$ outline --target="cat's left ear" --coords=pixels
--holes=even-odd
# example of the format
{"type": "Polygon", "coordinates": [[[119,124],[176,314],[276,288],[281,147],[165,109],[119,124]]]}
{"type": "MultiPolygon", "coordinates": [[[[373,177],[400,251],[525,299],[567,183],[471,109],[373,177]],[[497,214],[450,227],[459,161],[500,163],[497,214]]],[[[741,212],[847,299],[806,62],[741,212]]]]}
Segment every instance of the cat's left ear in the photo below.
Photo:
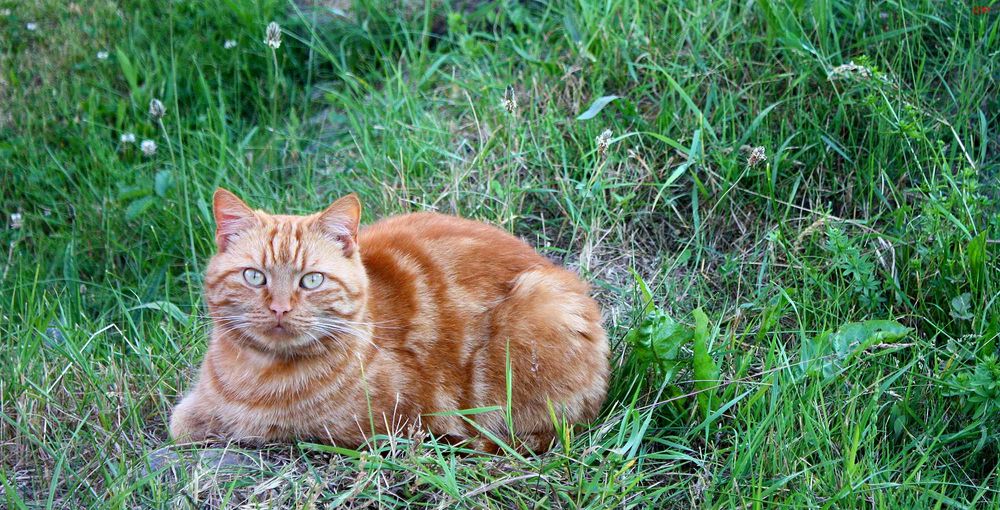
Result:
{"type": "Polygon", "coordinates": [[[225,189],[219,187],[215,192],[213,198],[213,210],[216,222],[216,241],[219,252],[224,252],[231,240],[250,228],[255,220],[254,212],[241,200],[237,196],[225,189]]]}
{"type": "Polygon", "coordinates": [[[361,204],[356,194],[352,193],[337,200],[320,214],[319,221],[320,227],[327,233],[335,237],[343,246],[345,257],[351,257],[357,248],[357,236],[361,213],[361,204]]]}

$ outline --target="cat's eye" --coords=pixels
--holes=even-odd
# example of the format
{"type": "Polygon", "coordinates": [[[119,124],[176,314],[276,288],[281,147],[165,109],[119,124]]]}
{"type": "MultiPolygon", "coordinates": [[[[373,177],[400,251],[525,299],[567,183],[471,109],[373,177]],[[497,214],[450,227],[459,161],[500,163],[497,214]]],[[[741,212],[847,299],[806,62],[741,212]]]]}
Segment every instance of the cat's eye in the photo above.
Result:
{"type": "Polygon", "coordinates": [[[266,283],[266,279],[264,275],[261,271],[254,269],[248,268],[243,271],[243,276],[247,283],[255,287],[260,287],[266,283]]]}
{"type": "Polygon", "coordinates": [[[324,281],[324,277],[322,273],[317,272],[313,272],[303,276],[300,282],[300,287],[311,290],[315,289],[321,285],[324,281]]]}

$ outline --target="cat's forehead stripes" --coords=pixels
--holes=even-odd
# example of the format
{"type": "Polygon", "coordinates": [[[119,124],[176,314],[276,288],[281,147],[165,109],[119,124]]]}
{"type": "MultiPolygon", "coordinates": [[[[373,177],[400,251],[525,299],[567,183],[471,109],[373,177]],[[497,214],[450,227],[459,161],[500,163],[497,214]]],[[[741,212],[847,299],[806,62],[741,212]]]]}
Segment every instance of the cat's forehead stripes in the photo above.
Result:
{"type": "Polygon", "coordinates": [[[264,242],[260,253],[262,266],[267,267],[279,265],[290,266],[300,271],[305,270],[310,263],[314,264],[318,261],[309,259],[309,236],[316,235],[310,231],[310,224],[301,218],[277,216],[265,219],[263,237],[264,242]]]}

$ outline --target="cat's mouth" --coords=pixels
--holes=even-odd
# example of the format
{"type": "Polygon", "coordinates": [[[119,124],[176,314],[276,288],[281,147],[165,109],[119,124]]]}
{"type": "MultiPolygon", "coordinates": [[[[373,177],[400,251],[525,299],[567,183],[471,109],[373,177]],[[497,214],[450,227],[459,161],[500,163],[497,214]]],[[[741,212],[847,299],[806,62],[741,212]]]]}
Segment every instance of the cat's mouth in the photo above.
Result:
{"type": "Polygon", "coordinates": [[[287,323],[284,321],[278,322],[274,320],[269,323],[258,324],[251,334],[258,340],[261,345],[266,345],[269,351],[276,350],[296,349],[308,344],[312,341],[309,331],[296,324],[287,323]]]}
{"type": "Polygon", "coordinates": [[[286,343],[297,338],[302,334],[300,330],[287,323],[273,321],[270,323],[259,324],[254,330],[254,335],[266,341],[286,343]]]}
{"type": "Polygon", "coordinates": [[[295,336],[297,336],[294,331],[285,324],[278,323],[271,327],[267,332],[269,336],[282,339],[286,339],[295,336]]]}

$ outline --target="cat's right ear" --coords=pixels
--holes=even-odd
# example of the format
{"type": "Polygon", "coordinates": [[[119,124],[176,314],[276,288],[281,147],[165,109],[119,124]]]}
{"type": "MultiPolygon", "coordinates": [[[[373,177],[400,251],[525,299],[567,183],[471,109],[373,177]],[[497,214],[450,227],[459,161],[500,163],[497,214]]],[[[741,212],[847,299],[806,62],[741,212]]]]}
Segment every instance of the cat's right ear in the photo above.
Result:
{"type": "Polygon", "coordinates": [[[337,200],[319,215],[319,222],[322,229],[342,244],[345,257],[351,257],[354,253],[357,246],[357,237],[361,213],[361,204],[356,194],[352,193],[337,200]]]}
{"type": "Polygon", "coordinates": [[[253,225],[255,217],[253,212],[245,203],[232,193],[222,188],[218,188],[214,193],[213,202],[213,208],[216,225],[216,241],[219,252],[223,252],[232,239],[253,225]]]}

